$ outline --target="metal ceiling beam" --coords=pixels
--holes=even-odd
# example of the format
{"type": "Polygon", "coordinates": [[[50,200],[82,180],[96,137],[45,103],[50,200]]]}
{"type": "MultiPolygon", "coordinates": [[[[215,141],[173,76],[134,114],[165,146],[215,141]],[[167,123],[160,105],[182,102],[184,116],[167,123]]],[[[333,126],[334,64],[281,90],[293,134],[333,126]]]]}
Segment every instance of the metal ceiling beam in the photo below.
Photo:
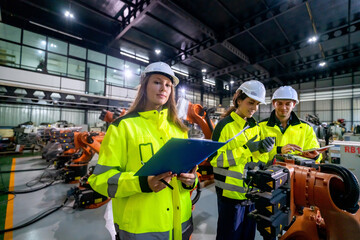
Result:
{"type": "Polygon", "coordinates": [[[142,34],[149,38],[162,44],[177,51],[180,51],[180,49],[179,49],[173,45],[170,44],[155,37],[143,31],[136,27],[133,27],[134,30],[137,31],[142,34]]]}
{"type": "Polygon", "coordinates": [[[199,20],[194,17],[172,1],[166,0],[159,0],[159,4],[165,8],[169,11],[193,25],[200,29],[200,31],[201,31],[208,36],[213,39],[216,39],[216,35],[214,31],[209,27],[204,24],[199,20]]]}
{"type": "MultiPolygon", "coordinates": [[[[275,18],[274,17],[274,21],[277,26],[280,30],[280,31],[290,45],[293,47],[293,45],[287,35],[282,27],[279,23],[277,19],[275,18]]],[[[301,55],[300,54],[296,49],[295,51],[296,53],[300,60],[301,59],[302,59],[301,55]]],[[[268,10],[269,8],[269,7],[265,0],[262,0],[263,4],[265,5],[268,10]]]]}
{"type": "Polygon", "coordinates": [[[211,49],[209,49],[209,53],[210,52],[217,56],[225,61],[229,64],[233,64],[234,63],[230,61],[230,60],[223,56],[211,49]]]}
{"type": "MultiPolygon", "coordinates": [[[[304,5],[306,1],[312,1],[310,0],[300,0],[295,2],[291,2],[285,7],[281,2],[273,7],[266,10],[254,16],[249,20],[244,23],[240,24],[234,28],[226,32],[223,36],[225,36],[223,40],[219,42],[218,39],[213,39],[209,38],[204,40],[196,45],[184,50],[184,52],[177,55],[173,58],[168,60],[171,64],[175,64],[179,62],[184,61],[187,57],[191,56],[195,56],[204,51],[210,49],[218,44],[221,44],[228,40],[237,36],[238,35],[250,30],[276,18],[277,17],[297,8],[304,5]]],[[[241,52],[240,50],[234,47],[232,52],[237,56],[238,51],[241,52]]]]}
{"type": "Polygon", "coordinates": [[[183,36],[187,39],[193,42],[195,42],[197,41],[188,35],[179,30],[168,23],[164,21],[152,14],[148,12],[145,14],[150,17],[160,23],[172,30],[183,36]]]}
{"type": "Polygon", "coordinates": [[[140,1],[129,13],[122,21],[122,26],[120,31],[116,36],[106,47],[110,47],[129,31],[130,29],[143,19],[145,18],[147,12],[152,10],[158,3],[158,0],[153,0],[148,4],[146,3],[150,2],[147,0],[143,0],[145,1],[140,1]]]}
{"type": "Polygon", "coordinates": [[[307,2],[312,0],[300,0],[296,1],[288,1],[287,5],[283,5],[283,3],[279,1],[279,4],[272,7],[254,16],[249,20],[245,23],[238,24],[237,26],[226,32],[223,36],[224,36],[224,40],[229,40],[237,36],[255,28],[272,20],[288,12],[298,8],[302,6],[307,2]]]}
{"type": "Polygon", "coordinates": [[[250,64],[250,61],[248,56],[238,49],[233,45],[227,41],[225,41],[222,43],[222,47],[223,46],[228,50],[245,62],[248,64],[250,64]]]}
{"type": "MultiPolygon", "coordinates": [[[[344,36],[346,34],[354,33],[359,31],[360,29],[360,20],[356,20],[358,21],[353,21],[350,25],[346,24],[343,25],[326,31],[327,32],[319,33],[318,37],[318,41],[322,43],[330,40],[344,36]]],[[[308,46],[307,39],[303,39],[303,40],[290,44],[274,50],[272,50],[272,56],[269,54],[263,55],[254,59],[254,62],[261,63],[270,60],[274,57],[280,57],[295,51],[299,50],[308,46]]]]}
{"type": "Polygon", "coordinates": [[[216,0],[216,1],[226,13],[238,23],[240,22],[236,16],[230,11],[231,10],[227,8],[221,0],[216,0]]]}
{"type": "Polygon", "coordinates": [[[236,64],[220,69],[214,71],[207,74],[206,73],[206,78],[213,78],[227,74],[228,74],[235,71],[242,70],[242,68],[246,67],[247,65],[247,63],[243,62],[236,64]]]}
{"type": "MultiPolygon", "coordinates": [[[[280,78],[283,77],[288,77],[289,74],[298,74],[296,75],[302,74],[302,72],[306,71],[308,76],[313,75],[313,72],[318,71],[326,72],[327,71],[331,71],[331,65],[336,64],[334,63],[339,63],[356,59],[360,57],[360,46],[359,48],[353,49],[349,52],[347,52],[336,54],[332,54],[326,55],[329,51],[324,53],[326,57],[324,58],[327,59],[333,59],[327,64],[329,65],[323,68],[320,68],[317,64],[322,58],[317,55],[313,55],[316,59],[308,61],[303,64],[294,65],[290,66],[285,70],[277,70],[272,72],[272,75],[280,78]],[[309,73],[309,69],[312,69],[312,72],[309,73]]],[[[354,61],[353,62],[349,64],[347,62],[346,66],[351,65],[358,66],[358,62],[354,61]]],[[[298,77],[293,77],[293,79],[298,79],[298,77]]]]}
{"type": "Polygon", "coordinates": [[[78,6],[94,13],[111,21],[119,23],[121,22],[117,20],[117,19],[105,13],[98,10],[87,4],[83,2],[80,3],[80,2],[72,0],[67,0],[72,4],[78,5],[78,6]]]}
{"type": "MultiPolygon", "coordinates": [[[[41,10],[51,14],[55,15],[59,17],[63,17],[63,15],[58,12],[53,11],[41,6],[34,3],[30,2],[26,0],[21,0],[21,2],[22,2],[33,7],[41,10]]],[[[92,30],[96,32],[100,33],[104,35],[111,36],[111,34],[98,29],[83,23],[75,19],[74,19],[70,21],[74,23],[75,23],[81,26],[92,30]]]]}
{"type": "Polygon", "coordinates": [[[306,61],[307,62],[301,64],[297,64],[293,62],[292,64],[288,66],[288,68],[293,69],[300,71],[303,69],[307,69],[315,67],[313,65],[323,60],[333,60],[327,63],[330,65],[335,62],[345,61],[345,60],[356,57],[360,55],[360,48],[355,48],[349,51],[331,54],[329,54],[333,52],[331,51],[324,52],[324,58],[321,56],[320,58],[318,54],[316,55],[310,56],[307,58],[312,60],[306,61]]]}
{"type": "Polygon", "coordinates": [[[122,2],[126,4],[131,7],[135,8],[136,6],[137,5],[131,2],[133,1],[129,0],[119,0],[122,2]]]}
{"type": "MultiPolygon", "coordinates": [[[[318,36],[318,34],[314,18],[313,19],[312,12],[310,6],[308,2],[306,2],[306,5],[310,20],[312,24],[313,29],[316,37],[317,34],[318,36]]],[[[324,54],[323,48],[320,42],[318,42],[318,45],[321,53],[323,57],[325,57],[324,54]]]]}

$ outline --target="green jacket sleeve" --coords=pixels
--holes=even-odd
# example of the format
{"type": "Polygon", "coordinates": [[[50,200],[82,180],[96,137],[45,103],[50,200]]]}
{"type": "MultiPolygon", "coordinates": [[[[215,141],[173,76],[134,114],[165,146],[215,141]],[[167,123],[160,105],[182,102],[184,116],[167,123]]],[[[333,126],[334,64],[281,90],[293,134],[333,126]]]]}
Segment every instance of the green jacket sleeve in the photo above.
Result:
{"type": "Polygon", "coordinates": [[[126,172],[127,156],[127,150],[126,131],[121,121],[119,126],[110,125],[108,130],[102,143],[99,155],[98,163],[95,168],[94,173],[89,178],[89,184],[93,189],[103,195],[114,198],[119,197],[125,197],[142,192],[139,181],[139,177],[134,176],[135,172],[126,172]]]}

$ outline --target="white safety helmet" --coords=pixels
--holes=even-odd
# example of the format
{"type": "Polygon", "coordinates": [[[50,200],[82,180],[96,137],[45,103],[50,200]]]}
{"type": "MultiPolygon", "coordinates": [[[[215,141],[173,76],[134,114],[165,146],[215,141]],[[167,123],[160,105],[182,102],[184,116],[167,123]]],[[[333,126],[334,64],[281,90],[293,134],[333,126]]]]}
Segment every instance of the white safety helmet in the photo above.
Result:
{"type": "Polygon", "coordinates": [[[297,101],[296,102],[297,105],[299,103],[298,96],[298,95],[295,89],[294,89],[290,86],[283,86],[279,88],[274,92],[272,97],[272,101],[278,99],[284,99],[297,101]]]}
{"type": "Polygon", "coordinates": [[[264,85],[260,82],[256,80],[251,80],[243,83],[237,90],[241,90],[249,97],[263,104],[267,104],[265,103],[265,99],[266,91],[264,85]]]}
{"type": "Polygon", "coordinates": [[[156,74],[155,73],[161,74],[169,78],[172,82],[174,86],[174,88],[177,84],[178,86],[179,80],[175,75],[173,71],[168,64],[167,64],[163,62],[156,62],[149,64],[142,73],[142,77],[144,77],[148,74],[152,73],[156,74]]]}

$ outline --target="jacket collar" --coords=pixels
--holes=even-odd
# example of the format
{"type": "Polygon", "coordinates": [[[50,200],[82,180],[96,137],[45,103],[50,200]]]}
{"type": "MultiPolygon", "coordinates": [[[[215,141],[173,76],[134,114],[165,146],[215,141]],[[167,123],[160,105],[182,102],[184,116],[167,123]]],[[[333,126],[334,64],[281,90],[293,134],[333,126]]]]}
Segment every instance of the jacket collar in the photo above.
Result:
{"type": "MultiPolygon", "coordinates": [[[[300,124],[301,122],[300,120],[294,112],[292,110],[291,115],[289,120],[289,124],[293,126],[300,124]]],[[[275,110],[273,110],[267,123],[267,127],[268,126],[274,127],[276,125],[276,121],[277,119],[275,114],[275,110]]]]}
{"type": "Polygon", "coordinates": [[[160,110],[162,111],[152,110],[148,111],[140,112],[139,113],[140,116],[146,119],[151,119],[156,120],[161,118],[162,119],[166,119],[168,114],[168,109],[166,108],[164,109],[160,110]]]}
{"type": "Polygon", "coordinates": [[[238,115],[237,113],[233,112],[231,112],[231,116],[234,120],[236,122],[243,128],[248,125],[251,127],[257,126],[256,121],[253,117],[249,118],[246,120],[245,120],[238,115]]]}

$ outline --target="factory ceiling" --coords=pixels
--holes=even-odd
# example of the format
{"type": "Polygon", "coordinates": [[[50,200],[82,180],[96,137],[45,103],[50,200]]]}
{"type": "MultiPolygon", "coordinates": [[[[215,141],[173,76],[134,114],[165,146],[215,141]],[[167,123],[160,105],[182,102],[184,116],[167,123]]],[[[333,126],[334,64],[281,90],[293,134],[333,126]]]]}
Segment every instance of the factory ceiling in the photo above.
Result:
{"type": "Polygon", "coordinates": [[[203,79],[216,79],[216,89],[223,89],[218,87],[231,82],[236,86],[249,79],[258,79],[268,87],[277,87],[281,85],[307,82],[316,78],[353,70],[360,66],[360,0],[176,0],[15,0],[2,0],[0,5],[2,21],[11,24],[93,48],[103,52],[119,54],[120,50],[129,51],[139,56],[146,56],[151,62],[161,60],[189,74],[188,78],[182,76],[182,84],[201,86],[203,79]],[[160,54],[155,54],[155,49],[160,50],[160,54]],[[63,15],[68,10],[67,16],[63,15]],[[69,14],[74,14],[70,19],[69,14]]]}

